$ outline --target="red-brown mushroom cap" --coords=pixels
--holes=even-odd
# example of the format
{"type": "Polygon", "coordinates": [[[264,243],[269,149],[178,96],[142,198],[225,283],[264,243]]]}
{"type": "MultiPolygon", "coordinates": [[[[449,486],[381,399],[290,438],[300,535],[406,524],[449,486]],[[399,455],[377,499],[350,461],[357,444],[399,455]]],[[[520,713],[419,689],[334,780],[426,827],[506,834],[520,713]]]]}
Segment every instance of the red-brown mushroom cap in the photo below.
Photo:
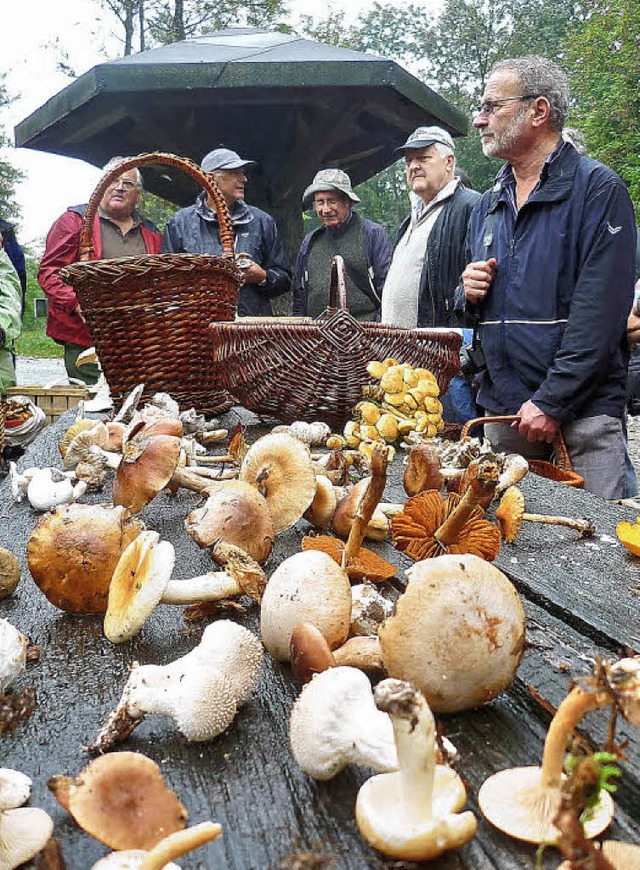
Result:
{"type": "Polygon", "coordinates": [[[47,784],[60,804],[70,813],[81,828],[104,844],[113,849],[150,849],[168,835],[185,827],[188,817],[187,811],[174,793],[165,785],[158,765],[143,755],[133,752],[114,752],[95,759],[74,779],[64,776],[54,776],[47,784]]]}
{"type": "Polygon", "coordinates": [[[444,478],[441,472],[441,465],[438,451],[435,446],[427,444],[416,444],[410,451],[403,477],[403,483],[405,491],[410,498],[420,492],[427,490],[441,490],[444,483],[444,478]]]}
{"type": "MultiPolygon", "coordinates": [[[[395,576],[398,569],[393,565],[368,548],[361,547],[344,568],[350,580],[357,582],[369,581],[373,583],[380,583],[395,576]]],[[[345,543],[340,539],[325,535],[305,536],[302,541],[302,550],[317,550],[327,553],[341,568],[345,549],[345,543]]]]}
{"type": "Polygon", "coordinates": [[[116,471],[113,487],[113,504],[126,506],[132,513],[139,513],[169,482],[177,467],[180,454],[181,444],[180,438],[172,435],[158,434],[147,436],[133,429],[123,447],[123,457],[116,471]]]}
{"type": "Polygon", "coordinates": [[[521,528],[525,509],[525,501],[524,496],[520,490],[514,486],[510,486],[505,492],[496,511],[496,518],[498,522],[501,536],[508,543],[513,542],[517,536],[521,528]]]}

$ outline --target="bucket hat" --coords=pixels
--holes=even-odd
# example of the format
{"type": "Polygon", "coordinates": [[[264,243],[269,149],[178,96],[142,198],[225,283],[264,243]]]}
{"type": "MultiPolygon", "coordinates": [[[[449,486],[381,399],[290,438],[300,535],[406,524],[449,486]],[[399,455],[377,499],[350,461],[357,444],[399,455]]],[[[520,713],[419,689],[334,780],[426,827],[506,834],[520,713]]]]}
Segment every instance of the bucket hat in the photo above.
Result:
{"type": "Polygon", "coordinates": [[[351,181],[347,173],[337,168],[322,169],[316,174],[311,185],[308,186],[304,192],[302,199],[305,208],[309,208],[311,204],[310,200],[314,193],[330,190],[336,190],[344,194],[353,202],[360,202],[360,198],[353,192],[351,181]]]}

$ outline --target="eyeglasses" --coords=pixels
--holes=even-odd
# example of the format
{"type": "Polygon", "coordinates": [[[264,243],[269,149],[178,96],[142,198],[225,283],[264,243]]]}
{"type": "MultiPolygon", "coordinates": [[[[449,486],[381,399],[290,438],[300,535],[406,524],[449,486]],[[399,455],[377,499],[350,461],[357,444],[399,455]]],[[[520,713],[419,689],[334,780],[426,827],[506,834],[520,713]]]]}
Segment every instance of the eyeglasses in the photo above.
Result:
{"type": "Polygon", "coordinates": [[[119,179],[110,185],[110,188],[115,189],[121,187],[128,191],[132,190],[133,188],[138,187],[136,183],[130,180],[126,179],[119,179]]]}
{"type": "Polygon", "coordinates": [[[484,114],[488,116],[492,114],[503,104],[512,101],[524,101],[536,98],[538,94],[527,94],[523,95],[497,99],[493,100],[489,99],[485,100],[480,106],[476,112],[476,115],[484,114]]]}

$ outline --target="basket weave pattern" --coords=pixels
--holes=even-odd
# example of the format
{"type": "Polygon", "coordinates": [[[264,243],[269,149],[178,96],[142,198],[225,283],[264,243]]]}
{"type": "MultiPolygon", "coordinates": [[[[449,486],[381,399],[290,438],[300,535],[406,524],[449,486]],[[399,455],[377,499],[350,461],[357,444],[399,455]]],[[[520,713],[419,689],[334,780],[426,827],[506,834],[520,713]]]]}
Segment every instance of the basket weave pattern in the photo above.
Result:
{"type": "Polygon", "coordinates": [[[212,197],[218,217],[223,257],[204,254],[154,254],[105,260],[82,260],[62,270],[62,278],[73,286],[95,343],[97,353],[115,403],[119,403],[137,383],[145,382],[145,399],[159,391],[169,392],[182,408],[193,406],[200,412],[215,412],[231,406],[230,396],[221,386],[211,362],[209,324],[213,321],[234,319],[242,273],[234,263],[232,223],[226,204],[214,182],[193,161],[165,153],[158,152],[137,156],[121,163],[104,176],[90,199],[84,219],[81,243],[81,258],[90,256],[93,222],[97,208],[110,183],[127,170],[154,163],[168,164],[183,169],[205,188],[212,197]]]}
{"type": "Polygon", "coordinates": [[[357,322],[347,310],[343,265],[337,257],[333,266],[329,308],[315,320],[307,322],[241,322],[212,324],[214,356],[220,370],[221,382],[249,409],[264,416],[273,416],[285,422],[323,420],[333,427],[342,426],[350,417],[351,408],[362,398],[362,385],[374,383],[366,371],[367,362],[393,357],[401,362],[430,369],[437,378],[441,392],[446,391],[451,377],[459,371],[459,352],[461,338],[456,332],[420,329],[413,330],[376,323],[357,322]]]}

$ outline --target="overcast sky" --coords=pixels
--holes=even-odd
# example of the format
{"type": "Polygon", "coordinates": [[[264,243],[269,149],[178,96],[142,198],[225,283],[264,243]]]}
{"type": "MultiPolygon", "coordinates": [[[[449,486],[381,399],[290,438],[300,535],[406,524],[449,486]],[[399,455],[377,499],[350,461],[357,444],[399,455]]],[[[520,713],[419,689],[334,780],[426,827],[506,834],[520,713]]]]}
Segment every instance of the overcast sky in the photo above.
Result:
{"type": "MultiPolygon", "coordinates": [[[[0,123],[13,141],[13,127],[38,108],[71,81],[56,68],[57,60],[66,54],[70,66],[80,74],[107,58],[122,55],[118,40],[103,23],[114,21],[92,0],[65,0],[59,3],[52,0],[22,0],[12,6],[13,14],[4,16],[0,29],[0,69],[6,71],[5,83],[10,94],[16,98],[11,106],[0,113],[0,123]]],[[[45,236],[51,224],[69,205],[85,202],[96,185],[100,174],[97,168],[81,161],[26,149],[5,149],[1,155],[26,173],[26,179],[17,189],[17,200],[23,212],[19,238],[26,245],[45,236]]],[[[319,9],[324,11],[325,5],[313,0],[288,0],[292,20],[300,14],[317,15],[319,9]]],[[[343,0],[335,5],[345,9],[351,21],[371,4],[371,0],[343,0]]],[[[384,0],[393,5],[404,6],[404,0],[384,0]]],[[[436,0],[426,0],[427,5],[436,5],[436,0]]]]}

